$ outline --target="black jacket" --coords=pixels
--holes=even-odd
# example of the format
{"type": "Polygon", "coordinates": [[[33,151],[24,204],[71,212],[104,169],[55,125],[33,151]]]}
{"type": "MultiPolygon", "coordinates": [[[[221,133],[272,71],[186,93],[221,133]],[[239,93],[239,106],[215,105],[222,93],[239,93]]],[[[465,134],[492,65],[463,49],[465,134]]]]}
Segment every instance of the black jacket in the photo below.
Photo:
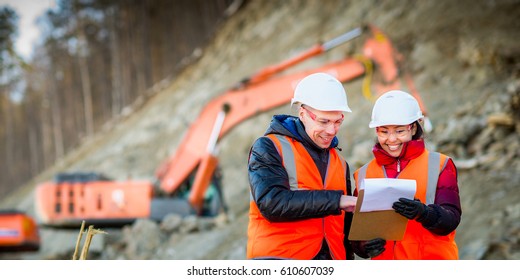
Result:
{"type": "MultiPolygon", "coordinates": [[[[250,151],[248,170],[251,194],[261,213],[266,219],[272,222],[281,222],[294,221],[311,218],[319,218],[331,215],[337,215],[341,214],[339,203],[342,192],[331,190],[304,190],[295,192],[290,190],[289,179],[281,158],[273,142],[269,138],[264,136],[257,139],[253,144],[250,151]]],[[[330,147],[326,149],[318,148],[305,132],[304,126],[297,117],[285,115],[277,115],[272,118],[271,123],[265,134],[278,134],[291,137],[302,143],[313,159],[320,172],[322,179],[324,179],[329,155],[329,149],[337,148],[338,140],[334,138],[330,147]]],[[[345,214],[345,238],[344,242],[347,252],[347,259],[354,259],[347,238],[352,216],[351,212],[345,214]]],[[[347,162],[347,171],[345,175],[347,180],[347,194],[351,195],[351,184],[349,167],[347,162]]],[[[328,247],[322,249],[328,252],[328,247]]]]}

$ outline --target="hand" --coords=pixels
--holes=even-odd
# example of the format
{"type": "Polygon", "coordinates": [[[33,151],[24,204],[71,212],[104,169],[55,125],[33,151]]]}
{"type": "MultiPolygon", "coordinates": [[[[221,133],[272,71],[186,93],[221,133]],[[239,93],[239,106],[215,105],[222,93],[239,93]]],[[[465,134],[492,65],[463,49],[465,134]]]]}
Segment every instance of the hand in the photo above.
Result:
{"type": "Polygon", "coordinates": [[[369,257],[372,258],[377,256],[384,252],[386,243],[386,240],[385,240],[381,238],[377,238],[367,241],[364,245],[364,250],[369,257]]]}
{"type": "Polygon", "coordinates": [[[357,201],[357,197],[353,196],[350,196],[342,195],[340,199],[340,206],[339,204],[340,209],[341,209],[347,212],[352,212],[356,209],[355,208],[357,201]]]}
{"type": "Polygon", "coordinates": [[[411,200],[409,199],[403,198],[399,198],[399,201],[395,202],[394,202],[392,207],[396,212],[409,219],[416,219],[421,217],[425,214],[427,210],[427,206],[424,204],[418,199],[411,200]]]}

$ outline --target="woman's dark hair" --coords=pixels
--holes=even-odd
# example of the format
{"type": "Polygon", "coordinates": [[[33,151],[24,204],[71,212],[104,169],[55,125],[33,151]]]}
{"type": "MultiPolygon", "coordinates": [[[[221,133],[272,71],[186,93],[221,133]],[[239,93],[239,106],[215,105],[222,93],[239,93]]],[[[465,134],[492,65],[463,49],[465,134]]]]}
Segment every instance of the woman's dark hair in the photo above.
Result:
{"type": "Polygon", "coordinates": [[[423,138],[424,131],[423,130],[421,125],[419,121],[415,121],[412,125],[414,125],[418,128],[417,129],[416,133],[412,136],[412,140],[417,140],[423,138]]]}

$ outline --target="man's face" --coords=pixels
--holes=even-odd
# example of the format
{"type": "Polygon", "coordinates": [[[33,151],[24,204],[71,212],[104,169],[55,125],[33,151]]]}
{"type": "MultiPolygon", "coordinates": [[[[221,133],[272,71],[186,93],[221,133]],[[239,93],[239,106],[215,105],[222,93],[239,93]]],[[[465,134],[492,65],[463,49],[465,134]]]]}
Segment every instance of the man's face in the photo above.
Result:
{"type": "Polygon", "coordinates": [[[344,118],[343,112],[339,111],[319,111],[308,106],[304,105],[300,107],[299,116],[305,127],[306,132],[316,145],[322,148],[328,148],[331,144],[333,139],[339,130],[344,118]]]}

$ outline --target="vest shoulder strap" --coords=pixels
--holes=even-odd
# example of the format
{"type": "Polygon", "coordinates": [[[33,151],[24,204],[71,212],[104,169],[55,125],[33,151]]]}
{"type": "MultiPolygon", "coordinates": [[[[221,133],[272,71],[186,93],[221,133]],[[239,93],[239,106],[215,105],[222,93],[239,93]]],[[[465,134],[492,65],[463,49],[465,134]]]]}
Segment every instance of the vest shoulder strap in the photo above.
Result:
{"type": "Polygon", "coordinates": [[[434,204],[436,192],[438,180],[440,174],[444,169],[448,161],[448,157],[440,153],[436,152],[429,152],[428,157],[428,176],[426,196],[426,204],[434,204]]]}
{"type": "Polygon", "coordinates": [[[292,150],[292,145],[287,137],[280,135],[274,134],[267,135],[274,143],[282,159],[282,162],[288,174],[289,180],[289,184],[292,189],[297,189],[298,185],[296,169],[296,161],[293,149],[292,150]]]}
{"type": "Polygon", "coordinates": [[[355,174],[358,174],[354,177],[358,177],[356,178],[356,189],[359,193],[359,188],[360,182],[362,182],[366,177],[366,175],[367,169],[371,161],[365,164],[356,171],[355,174]]]}

